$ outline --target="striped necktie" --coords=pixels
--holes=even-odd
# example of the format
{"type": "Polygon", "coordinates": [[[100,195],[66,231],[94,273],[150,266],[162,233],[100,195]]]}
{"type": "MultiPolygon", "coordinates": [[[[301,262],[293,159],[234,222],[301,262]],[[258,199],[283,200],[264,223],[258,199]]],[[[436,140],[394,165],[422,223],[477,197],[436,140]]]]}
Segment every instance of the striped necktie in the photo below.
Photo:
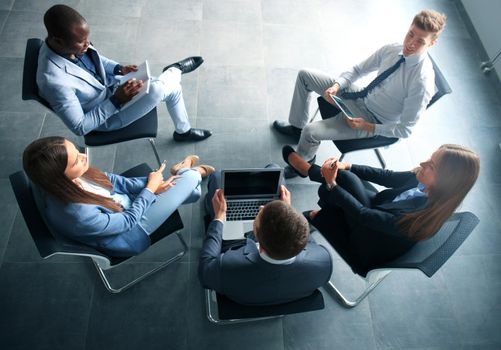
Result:
{"type": "Polygon", "coordinates": [[[402,55],[401,58],[392,66],[379,75],[369,84],[365,88],[360,91],[356,92],[346,92],[342,94],[342,97],[346,99],[352,99],[365,98],[372,89],[373,89],[388,77],[399,68],[401,64],[406,60],[402,55]]]}

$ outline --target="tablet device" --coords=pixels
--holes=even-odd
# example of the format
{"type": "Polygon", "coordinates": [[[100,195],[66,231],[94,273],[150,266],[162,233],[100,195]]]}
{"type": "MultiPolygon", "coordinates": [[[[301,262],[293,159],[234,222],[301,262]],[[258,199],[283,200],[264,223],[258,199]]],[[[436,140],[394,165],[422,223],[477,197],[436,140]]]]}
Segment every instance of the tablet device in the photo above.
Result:
{"type": "Polygon", "coordinates": [[[356,117],[355,116],[354,114],[348,107],[340,97],[333,95],[331,95],[331,97],[335,103],[336,105],[341,111],[348,119],[352,119],[356,117]]]}
{"type": "Polygon", "coordinates": [[[130,79],[143,80],[143,86],[135,96],[121,107],[121,111],[127,108],[134,103],[144,95],[149,93],[150,84],[151,76],[148,61],[146,61],[137,67],[137,71],[133,72],[129,72],[129,73],[123,76],[119,77],[119,85],[123,85],[130,79]]]}

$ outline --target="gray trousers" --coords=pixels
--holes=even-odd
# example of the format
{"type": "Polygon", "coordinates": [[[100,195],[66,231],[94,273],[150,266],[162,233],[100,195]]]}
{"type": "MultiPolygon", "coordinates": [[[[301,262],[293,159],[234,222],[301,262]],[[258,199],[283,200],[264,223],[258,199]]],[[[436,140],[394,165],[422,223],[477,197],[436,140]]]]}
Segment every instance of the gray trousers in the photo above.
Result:
{"type": "MultiPolygon", "coordinates": [[[[322,140],[340,140],[372,137],[373,135],[367,131],[350,128],[346,123],[344,117],[340,114],[328,119],[308,123],[309,117],[309,104],[312,96],[312,92],[322,95],[327,88],[331,87],[334,83],[335,79],[320,71],[308,69],[304,69],[299,71],[297,78],[289,116],[289,123],[294,126],[302,129],[302,131],[297,151],[304,159],[309,160],[314,157],[322,140]]],[[[357,100],[345,100],[347,106],[359,117],[363,118],[367,121],[373,123],[378,123],[371,113],[366,107],[361,98],[357,100]]]]}

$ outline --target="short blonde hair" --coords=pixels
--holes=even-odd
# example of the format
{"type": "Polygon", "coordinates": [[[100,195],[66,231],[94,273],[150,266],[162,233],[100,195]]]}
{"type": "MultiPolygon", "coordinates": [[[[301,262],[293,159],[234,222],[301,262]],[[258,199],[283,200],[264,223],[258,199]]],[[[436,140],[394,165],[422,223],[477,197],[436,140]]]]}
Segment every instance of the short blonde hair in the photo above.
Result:
{"type": "Polygon", "coordinates": [[[442,32],[445,27],[446,23],[446,15],[433,10],[423,10],[414,17],[412,24],[421,29],[425,31],[433,34],[433,38],[436,39],[441,32],[442,32]]]}

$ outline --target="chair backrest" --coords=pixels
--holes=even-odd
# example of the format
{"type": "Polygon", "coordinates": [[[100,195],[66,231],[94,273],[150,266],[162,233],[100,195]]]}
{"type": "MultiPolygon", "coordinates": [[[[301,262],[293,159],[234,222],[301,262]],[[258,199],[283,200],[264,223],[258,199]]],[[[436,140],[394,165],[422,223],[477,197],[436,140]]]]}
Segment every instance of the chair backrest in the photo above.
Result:
{"type": "Polygon", "coordinates": [[[430,54],[429,57],[432,63],[435,74],[435,83],[436,91],[434,95],[427,106],[428,109],[431,105],[432,105],[439,99],[443,96],[452,92],[452,90],[450,86],[445,78],[443,74],[440,70],[438,66],[431,56],[430,54]]]}
{"type": "Polygon", "coordinates": [[[61,238],[56,239],[51,233],[40,213],[33,195],[31,183],[24,171],[19,171],[9,176],[9,177],[17,202],[32,238],[42,258],[47,258],[56,254],[66,254],[98,257],[101,259],[108,259],[107,256],[92,248],[82,244],[61,238]]]}
{"type": "Polygon", "coordinates": [[[46,107],[52,110],[52,109],[49,103],[39,95],[38,88],[36,81],[36,77],[38,65],[38,58],[40,49],[43,43],[42,39],[35,38],[31,38],[27,40],[24,63],[23,73],[22,96],[22,100],[35,100],[37,101],[46,107]]]}
{"type": "Polygon", "coordinates": [[[479,222],[479,219],[473,214],[469,212],[460,212],[453,215],[441,228],[435,235],[428,239],[417,243],[410,251],[393,261],[382,267],[397,268],[418,268],[430,278],[453,254],[465,240],[473,230],[479,222]]]}
{"type": "Polygon", "coordinates": [[[298,300],[287,303],[277,305],[255,306],[250,306],[239,304],[222,295],[217,294],[218,312],[219,319],[224,320],[236,319],[257,318],[274,316],[298,313],[324,309],[324,301],[322,293],[317,289],[312,295],[298,300]]]}

